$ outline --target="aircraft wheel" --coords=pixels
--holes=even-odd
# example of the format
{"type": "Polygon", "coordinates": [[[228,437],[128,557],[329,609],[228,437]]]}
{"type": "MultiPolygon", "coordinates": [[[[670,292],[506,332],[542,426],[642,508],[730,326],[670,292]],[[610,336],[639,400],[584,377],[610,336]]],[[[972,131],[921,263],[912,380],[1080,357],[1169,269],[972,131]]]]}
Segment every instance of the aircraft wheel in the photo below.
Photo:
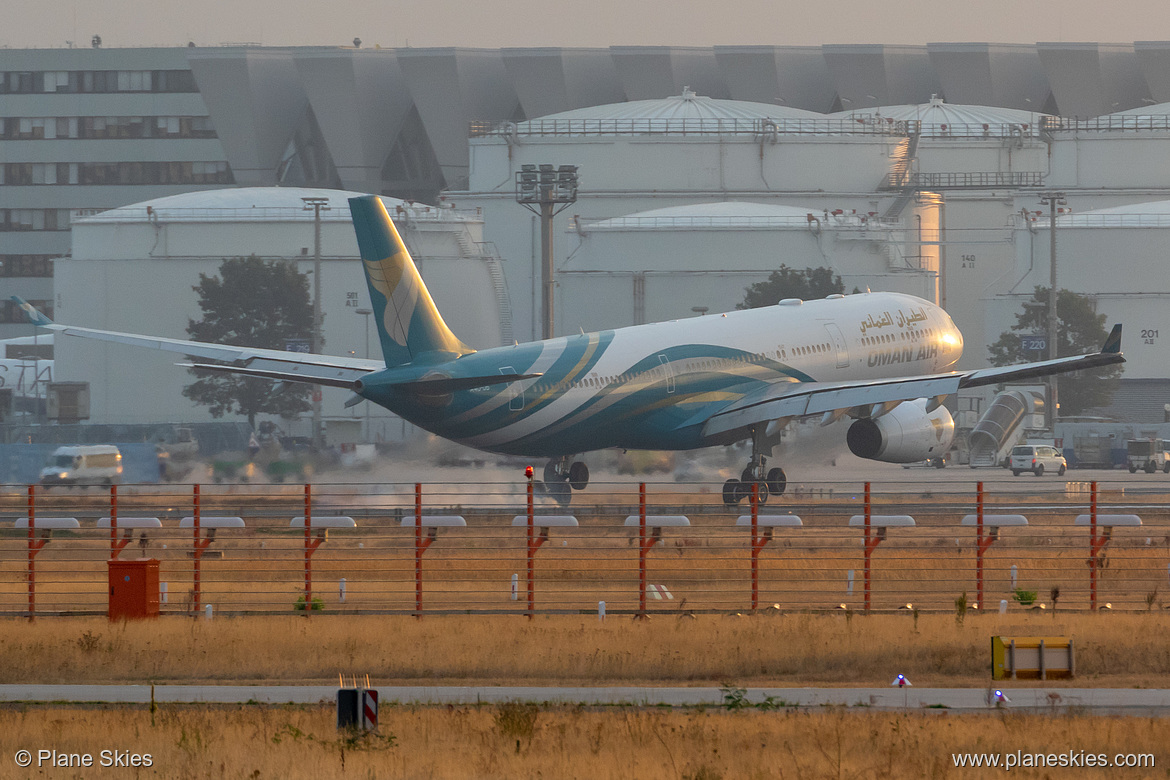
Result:
{"type": "Polygon", "coordinates": [[[559,474],[558,474],[555,460],[550,460],[545,466],[543,472],[543,476],[545,483],[554,483],[564,478],[559,474]]]}
{"type": "Polygon", "coordinates": [[[739,490],[741,484],[739,480],[733,479],[729,479],[724,482],[722,494],[725,506],[734,506],[738,504],[741,497],[739,490]]]}
{"type": "Polygon", "coordinates": [[[758,506],[764,506],[768,501],[770,490],[767,481],[761,481],[756,483],[757,487],[757,502],[758,506]]]}
{"type": "Polygon", "coordinates": [[[584,490],[588,485],[590,476],[588,466],[583,462],[577,461],[572,463],[569,469],[568,482],[570,486],[573,490],[584,490]]]}
{"type": "Polygon", "coordinates": [[[741,477],[740,481],[744,483],[750,483],[756,479],[753,469],[749,466],[741,472],[741,477]]]}
{"type": "Polygon", "coordinates": [[[769,470],[766,478],[768,490],[771,495],[779,496],[783,495],[786,490],[787,485],[786,474],[782,468],[777,467],[769,470]]]}

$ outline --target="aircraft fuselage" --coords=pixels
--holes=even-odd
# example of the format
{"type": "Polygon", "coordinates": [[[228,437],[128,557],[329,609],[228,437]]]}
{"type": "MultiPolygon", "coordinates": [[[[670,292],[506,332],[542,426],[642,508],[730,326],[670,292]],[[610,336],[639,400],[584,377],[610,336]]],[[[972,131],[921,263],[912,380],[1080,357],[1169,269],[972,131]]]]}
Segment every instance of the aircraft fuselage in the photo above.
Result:
{"type": "Polygon", "coordinates": [[[703,436],[703,424],[715,412],[769,382],[831,382],[939,373],[955,365],[962,352],[962,336],[944,310],[923,299],[900,293],[868,293],[629,327],[483,350],[451,360],[420,360],[363,377],[361,394],[424,429],[475,448],[502,453],[555,457],[606,448],[692,449],[712,444],[703,436]],[[433,395],[395,385],[404,380],[539,373],[536,378],[433,395]]]}

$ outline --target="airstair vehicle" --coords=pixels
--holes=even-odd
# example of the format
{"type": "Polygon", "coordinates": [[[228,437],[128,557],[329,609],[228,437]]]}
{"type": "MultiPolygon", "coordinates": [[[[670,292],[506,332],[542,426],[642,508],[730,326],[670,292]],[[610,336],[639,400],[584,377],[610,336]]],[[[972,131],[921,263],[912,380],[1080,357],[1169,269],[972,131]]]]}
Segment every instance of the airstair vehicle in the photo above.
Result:
{"type": "Polygon", "coordinates": [[[1044,400],[1040,392],[1028,389],[1013,389],[999,393],[968,435],[970,456],[969,467],[994,467],[1001,464],[1009,451],[1020,439],[1022,432],[1033,427],[1031,416],[1044,414],[1044,400]]]}

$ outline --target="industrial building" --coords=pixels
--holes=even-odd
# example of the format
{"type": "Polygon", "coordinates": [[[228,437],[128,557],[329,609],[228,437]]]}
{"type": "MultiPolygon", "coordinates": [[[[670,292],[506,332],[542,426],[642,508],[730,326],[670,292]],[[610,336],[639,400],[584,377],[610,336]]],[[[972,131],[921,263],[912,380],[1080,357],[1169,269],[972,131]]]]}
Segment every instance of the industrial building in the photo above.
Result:
{"type": "MultiPolygon", "coordinates": [[[[73,223],[73,255],[56,260],[56,313],[62,321],[105,329],[186,339],[188,323],[204,318],[195,289],[202,275],[215,276],[224,259],[246,257],[293,262],[303,274],[315,273],[315,211],[306,208],[303,198],[324,199],[325,207],[320,213],[320,259],[324,352],[378,358],[380,351],[346,199],[357,192],[272,187],[223,189],[160,198],[78,219],[73,223]]],[[[385,197],[386,209],[396,216],[433,296],[451,324],[473,347],[492,347],[511,342],[499,259],[483,251],[481,217],[475,213],[409,204],[385,197]]],[[[182,388],[195,379],[171,354],[134,347],[61,337],[55,347],[56,379],[90,382],[90,420],[126,423],[211,420],[209,411],[182,396],[182,388]]],[[[400,438],[402,421],[368,402],[345,410],[346,390],[323,388],[322,411],[327,441],[334,443],[400,438]]],[[[303,424],[292,431],[306,436],[303,424]]]]}
{"type": "MultiPolygon", "coordinates": [[[[627,300],[625,308],[606,309],[605,328],[692,314],[691,307],[729,308],[743,300],[744,288],[783,264],[800,269],[830,264],[855,287],[906,290],[936,298],[937,257],[930,249],[922,253],[916,227],[937,237],[937,204],[933,198],[899,199],[897,193],[877,191],[909,147],[904,124],[873,127],[779,106],[709,98],[686,91],[677,96],[579,109],[519,123],[503,123],[477,131],[470,141],[471,173],[467,190],[447,193],[456,204],[484,212],[486,235],[509,260],[507,271],[517,332],[539,338],[539,300],[530,281],[539,275],[539,219],[516,204],[515,181],[524,166],[566,162],[579,167],[581,179],[569,229],[557,231],[553,252],[558,280],[557,308],[567,313],[602,294],[627,300]],[[878,263],[835,264],[820,235],[831,234],[834,247],[843,247],[848,234],[880,258],[878,263]],[[817,239],[793,253],[778,233],[794,230],[817,239]],[[914,241],[908,246],[900,234],[907,224],[915,224],[914,241]],[[755,244],[748,248],[741,228],[752,228],[755,244]]],[[[584,325],[558,317],[557,333],[584,325]]]]}
{"type": "MultiPolygon", "coordinates": [[[[775,46],[474,49],[400,49],[220,47],[0,50],[0,263],[6,289],[78,324],[135,330],[81,295],[103,273],[118,274],[85,230],[119,242],[134,232],[96,217],[135,204],[137,238],[112,253],[154,269],[146,276],[169,335],[182,337],[194,278],[218,257],[267,252],[233,229],[190,262],[152,257],[145,206],[160,198],[227,187],[367,191],[432,207],[444,249],[421,249],[425,273],[442,308],[445,283],[467,292],[496,323],[452,327],[466,340],[526,340],[540,335],[540,244],[537,218],[516,202],[517,177],[525,165],[577,166],[577,201],[554,223],[555,329],[560,332],[688,316],[729,307],[775,267],[831,266],[851,289],[903,289],[941,302],[966,334],[965,368],[984,364],[987,346],[1012,322],[1021,295],[1050,278],[1040,194],[1058,189],[1072,214],[1058,218],[1058,285],[1096,296],[1100,312],[1126,319],[1130,394],[1115,412],[1142,415],[1170,392],[1166,361],[1134,332],[1161,330],[1160,295],[1170,294],[1156,265],[1155,204],[1170,200],[1170,42],[1084,43],[775,46]],[[443,262],[478,270],[440,280],[443,262]],[[1092,227],[1075,221],[1092,213],[1117,225],[1092,227]]],[[[163,410],[132,407],[95,365],[64,363],[67,345],[58,344],[57,377],[94,382],[94,419],[129,420],[163,410]]],[[[300,257],[309,214],[267,226],[293,233],[273,255],[300,257]]],[[[355,333],[328,331],[346,310],[326,300],[326,350],[356,350],[355,333]]],[[[30,335],[6,297],[0,305],[0,339],[30,335]]],[[[223,226],[210,219],[202,234],[213,237],[223,226]]],[[[220,208],[196,201],[170,210],[220,208]]],[[[335,410],[338,423],[356,412],[335,410]]]]}

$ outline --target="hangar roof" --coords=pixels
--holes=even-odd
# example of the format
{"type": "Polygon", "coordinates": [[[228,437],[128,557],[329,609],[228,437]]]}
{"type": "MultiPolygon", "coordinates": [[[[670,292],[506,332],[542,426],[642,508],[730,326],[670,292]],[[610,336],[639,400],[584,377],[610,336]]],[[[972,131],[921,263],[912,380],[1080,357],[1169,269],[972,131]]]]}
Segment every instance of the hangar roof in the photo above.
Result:
{"type": "Polygon", "coordinates": [[[991,136],[1000,137],[1020,134],[1022,127],[1027,135],[1035,132],[1044,114],[1016,109],[973,105],[948,104],[940,98],[934,96],[928,103],[918,104],[885,106],[869,109],[845,111],[829,115],[835,118],[851,118],[859,122],[921,122],[921,131],[924,136],[991,136]]]}
{"type": "Polygon", "coordinates": [[[1164,102],[1162,103],[1150,104],[1108,114],[1105,116],[1164,116],[1170,113],[1170,102],[1164,102]]]}
{"type": "MultiPolygon", "coordinates": [[[[158,198],[112,209],[77,219],[78,223],[109,222],[143,222],[161,218],[171,221],[216,222],[260,221],[269,222],[313,222],[314,211],[306,208],[302,198],[325,198],[329,210],[322,209],[321,219],[331,221],[350,220],[348,198],[362,196],[367,193],[315,188],[281,187],[248,187],[196,191],[158,198]]],[[[406,201],[383,196],[382,201],[392,213],[406,201]]]]}
{"type": "Polygon", "coordinates": [[[561,112],[519,123],[514,126],[515,132],[521,135],[723,134],[749,132],[760,133],[762,123],[769,123],[780,131],[793,131],[812,126],[814,122],[824,123],[826,118],[821,114],[791,107],[762,103],[701,97],[688,89],[681,94],[661,99],[624,102],[582,108],[561,112]]]}
{"type": "Polygon", "coordinates": [[[777,105],[744,101],[717,99],[698,95],[688,90],[679,95],[661,99],[633,101],[581,108],[540,117],[531,121],[580,119],[605,120],[637,119],[642,120],[802,118],[823,118],[821,114],[809,111],[777,105]]]}
{"type": "Polygon", "coordinates": [[[1170,200],[1160,200],[1091,210],[1057,217],[1058,230],[1065,227],[1091,228],[1142,227],[1161,228],[1170,227],[1170,200]]]}
{"type": "Polygon", "coordinates": [[[853,213],[827,214],[823,209],[747,202],[711,202],[649,210],[620,217],[588,222],[581,225],[583,230],[624,231],[693,229],[700,230],[791,229],[795,228],[804,229],[811,223],[825,225],[857,226],[869,217],[853,213]]]}

